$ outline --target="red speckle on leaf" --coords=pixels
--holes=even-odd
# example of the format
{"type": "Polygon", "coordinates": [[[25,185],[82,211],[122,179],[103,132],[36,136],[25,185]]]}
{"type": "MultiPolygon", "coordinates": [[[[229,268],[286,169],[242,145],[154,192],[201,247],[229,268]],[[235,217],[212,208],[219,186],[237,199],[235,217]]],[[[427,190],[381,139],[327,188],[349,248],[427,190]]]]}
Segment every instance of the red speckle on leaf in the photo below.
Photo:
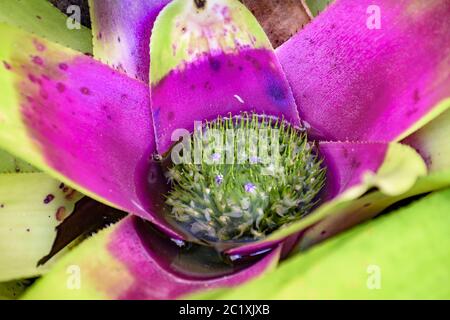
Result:
{"type": "Polygon", "coordinates": [[[36,40],[33,41],[33,42],[36,49],[36,50],[41,51],[39,52],[45,51],[46,48],[45,45],[36,40]]]}
{"type": "Polygon", "coordinates": [[[3,66],[4,64],[5,69],[10,70],[12,69],[11,65],[5,61],[3,61],[3,66]]]}
{"type": "Polygon", "coordinates": [[[76,194],[76,190],[72,189],[71,190],[65,197],[66,200],[72,200],[76,194]]]}
{"type": "Polygon", "coordinates": [[[32,83],[36,83],[37,79],[36,78],[33,74],[28,74],[28,78],[32,83]]]}
{"type": "Polygon", "coordinates": [[[418,89],[416,89],[415,91],[414,89],[413,98],[415,104],[416,102],[416,104],[421,100],[420,93],[418,89]]]}
{"type": "Polygon", "coordinates": [[[68,65],[64,63],[60,63],[59,65],[59,69],[65,71],[68,69],[68,65]]]}
{"type": "Polygon", "coordinates": [[[407,117],[411,117],[413,115],[418,112],[418,108],[416,107],[413,108],[408,110],[407,109],[406,115],[407,117]]]}
{"type": "Polygon", "coordinates": [[[66,88],[64,84],[60,82],[59,81],[56,85],[57,90],[61,93],[65,91],[66,88]]]}
{"type": "Polygon", "coordinates": [[[81,87],[83,88],[80,88],[81,93],[85,95],[90,95],[90,91],[89,88],[85,87],[81,87]]]}
{"type": "Polygon", "coordinates": [[[44,90],[40,90],[40,96],[45,100],[49,98],[47,97],[49,97],[47,92],[44,90]]]}
{"type": "Polygon", "coordinates": [[[65,219],[66,217],[66,211],[65,207],[59,207],[56,212],[55,217],[57,221],[61,221],[65,219]]]}
{"type": "Polygon", "coordinates": [[[32,59],[33,63],[34,63],[38,65],[42,66],[44,62],[42,58],[38,56],[34,56],[32,59]]]}
{"type": "Polygon", "coordinates": [[[46,204],[47,204],[54,200],[55,196],[52,194],[48,194],[45,198],[43,202],[46,204]]]}

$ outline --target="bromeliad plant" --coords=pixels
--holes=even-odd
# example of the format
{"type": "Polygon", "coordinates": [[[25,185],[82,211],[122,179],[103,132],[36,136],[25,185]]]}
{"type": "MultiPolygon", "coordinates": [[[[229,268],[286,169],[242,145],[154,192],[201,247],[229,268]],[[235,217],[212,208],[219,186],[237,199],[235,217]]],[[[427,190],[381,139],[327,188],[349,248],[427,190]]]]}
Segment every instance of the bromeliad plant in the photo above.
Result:
{"type": "Polygon", "coordinates": [[[324,183],[325,172],[313,151],[305,133],[300,132],[284,121],[263,116],[243,114],[236,118],[218,119],[206,125],[203,133],[200,126],[195,130],[193,139],[186,133],[184,142],[175,145],[171,152],[172,163],[165,174],[171,185],[166,202],[170,207],[170,216],[197,238],[214,245],[235,242],[261,240],[280,227],[299,220],[310,212],[324,183]],[[181,150],[182,156],[176,153],[181,150]]]}
{"type": "MultiPolygon", "coordinates": [[[[252,14],[240,3],[233,0],[115,1],[91,1],[94,59],[84,53],[90,49],[83,32],[62,38],[41,16],[37,35],[25,31],[28,25],[7,18],[0,26],[0,146],[90,197],[130,213],[125,219],[90,238],[64,257],[25,296],[31,298],[176,298],[201,289],[235,286],[275,268],[277,262],[299,248],[304,249],[358,223],[370,219],[395,202],[411,196],[448,187],[448,147],[436,148],[434,123],[445,120],[443,130],[448,130],[450,37],[450,8],[447,1],[378,1],[383,13],[381,30],[368,28],[366,11],[371,2],[339,0],[276,51],[252,14]],[[82,286],[74,291],[67,287],[67,267],[75,265],[83,272],[82,286]],[[441,179],[424,176],[437,171],[441,179]]],[[[22,4],[6,1],[13,9],[22,4]]]]}

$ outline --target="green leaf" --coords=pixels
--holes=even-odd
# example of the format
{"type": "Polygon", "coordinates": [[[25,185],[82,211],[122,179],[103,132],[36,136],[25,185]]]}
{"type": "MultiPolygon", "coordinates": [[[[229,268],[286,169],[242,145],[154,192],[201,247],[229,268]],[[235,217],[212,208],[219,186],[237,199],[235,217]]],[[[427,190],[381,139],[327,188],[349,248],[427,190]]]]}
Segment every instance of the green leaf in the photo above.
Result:
{"type": "Polygon", "coordinates": [[[447,141],[450,133],[450,99],[447,99],[447,106],[444,112],[435,118],[410,136],[403,140],[403,143],[410,145],[417,150],[425,160],[431,172],[437,172],[448,169],[450,168],[450,145],[447,141]]]}
{"type": "MultiPolygon", "coordinates": [[[[365,204],[355,200],[360,198],[365,193],[372,188],[379,190],[380,199],[385,199],[389,201],[393,199],[400,200],[410,195],[407,193],[415,184],[419,177],[425,176],[427,171],[425,164],[420,156],[411,147],[397,143],[391,143],[382,164],[376,173],[368,172],[364,175],[361,183],[348,189],[332,200],[323,204],[303,219],[273,233],[268,238],[268,240],[274,240],[281,239],[294,233],[310,227],[325,219],[337,219],[348,214],[358,213],[365,204]]],[[[361,214],[346,227],[350,227],[367,219],[368,218],[361,214]]],[[[382,208],[373,207],[375,210],[371,212],[372,216],[380,212],[382,208]]],[[[430,184],[425,192],[436,190],[434,185],[430,184]]]]}
{"type": "Polygon", "coordinates": [[[26,162],[13,156],[7,152],[3,150],[0,149],[0,174],[3,173],[20,173],[18,172],[25,173],[38,172],[38,170],[26,162]]]}
{"type": "Polygon", "coordinates": [[[280,268],[264,277],[233,290],[222,290],[198,295],[194,298],[245,299],[424,299],[450,299],[449,281],[450,277],[450,252],[448,248],[450,244],[448,233],[450,225],[450,188],[428,196],[408,206],[390,213],[368,223],[359,226],[302,254],[299,254],[283,263],[280,268]]]}
{"type": "Polygon", "coordinates": [[[17,281],[13,281],[0,283],[0,300],[14,300],[18,298],[26,289],[31,281],[25,280],[19,280],[17,281]]]}
{"type": "Polygon", "coordinates": [[[51,265],[50,263],[38,268],[36,263],[50,251],[54,239],[56,235],[55,227],[73,211],[74,205],[81,195],[70,189],[62,188],[59,181],[53,179],[43,173],[20,173],[16,174],[0,174],[0,282],[37,276],[47,271],[51,265]]]}
{"type": "MultiPolygon", "coordinates": [[[[27,99],[33,99],[39,97],[39,91],[34,84],[42,79],[30,81],[31,73],[44,72],[41,76],[49,79],[49,72],[58,79],[64,78],[67,82],[66,76],[59,65],[62,61],[67,68],[73,62],[80,63],[80,60],[93,62],[93,60],[78,52],[34,36],[18,28],[0,22],[0,144],[0,148],[17,157],[23,159],[61,181],[64,181],[87,195],[105,202],[102,198],[71,180],[55,168],[55,163],[51,163],[45,155],[44,149],[47,145],[41,145],[37,133],[31,133],[30,127],[27,127],[24,114],[25,105],[29,103],[27,99]],[[38,54],[39,50],[45,50],[46,69],[30,71],[37,65],[30,61],[38,54]]],[[[85,70],[78,65],[71,70],[85,70]]],[[[48,106],[53,105],[48,100],[43,105],[48,106]]],[[[46,124],[50,117],[44,117],[41,112],[40,118],[46,118],[46,124]]],[[[83,99],[84,95],[79,91],[79,98],[83,99]]],[[[79,78],[73,77],[75,84],[79,78]]],[[[67,105],[61,104],[61,108],[67,105]]],[[[49,122],[58,121],[54,119],[49,122]]]]}
{"type": "Polygon", "coordinates": [[[111,236],[119,229],[122,222],[99,231],[98,233],[87,239],[58,261],[49,273],[37,280],[37,282],[27,290],[22,299],[40,300],[45,299],[90,300],[101,300],[112,299],[107,295],[120,293],[126,290],[133,281],[133,275],[130,275],[131,270],[126,269],[126,266],[115,258],[108,249],[108,245],[111,241],[111,236]],[[77,269],[79,270],[79,274],[82,275],[83,270],[89,270],[86,274],[86,278],[81,278],[80,290],[68,286],[71,282],[71,275],[77,275],[77,269]]]}
{"type": "Polygon", "coordinates": [[[381,212],[393,205],[403,200],[433,191],[444,189],[450,187],[450,168],[449,170],[431,174],[423,177],[419,177],[414,186],[406,192],[395,196],[387,196],[383,193],[379,191],[370,192],[360,198],[353,201],[345,202],[335,208],[336,211],[332,215],[309,228],[304,234],[299,244],[300,249],[306,249],[317,243],[322,241],[350,228],[359,223],[375,217],[381,212]]]}
{"type": "Polygon", "coordinates": [[[306,5],[309,9],[312,15],[315,17],[320,14],[320,12],[324,11],[327,7],[329,5],[333,2],[335,1],[333,0],[305,0],[305,3],[306,5]]]}
{"type": "Polygon", "coordinates": [[[15,26],[44,38],[82,52],[87,53],[92,53],[92,38],[90,29],[80,26],[80,29],[69,29],[67,23],[68,17],[51,5],[48,1],[42,0],[25,1],[15,0],[2,0],[0,3],[0,23],[5,23],[9,25],[15,26]]]}
{"type": "Polygon", "coordinates": [[[150,78],[152,86],[156,84],[172,70],[181,68],[191,62],[198,60],[203,54],[213,52],[237,53],[243,48],[272,49],[271,43],[256,19],[246,7],[238,1],[222,0],[212,0],[204,2],[206,7],[197,8],[197,1],[176,0],[169,3],[159,15],[155,23],[150,46],[151,57],[150,78]],[[225,13],[217,13],[211,8],[215,6],[226,9],[225,13]],[[218,15],[227,15],[228,22],[224,25],[223,20],[217,18],[218,15]],[[185,24],[189,32],[185,32],[183,28],[179,28],[180,24],[185,24]]]}

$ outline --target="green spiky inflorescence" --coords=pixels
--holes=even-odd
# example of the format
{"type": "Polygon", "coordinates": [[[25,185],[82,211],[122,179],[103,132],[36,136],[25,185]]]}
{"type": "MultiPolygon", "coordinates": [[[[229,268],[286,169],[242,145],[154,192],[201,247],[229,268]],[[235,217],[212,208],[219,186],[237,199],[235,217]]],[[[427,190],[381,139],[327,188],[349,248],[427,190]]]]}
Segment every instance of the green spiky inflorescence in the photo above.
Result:
{"type": "Polygon", "coordinates": [[[245,114],[238,117],[222,118],[207,123],[175,146],[183,156],[167,169],[166,176],[173,186],[167,197],[166,203],[171,207],[170,216],[197,238],[212,242],[237,241],[251,241],[261,239],[280,227],[298,220],[308,214],[317,201],[317,197],[324,184],[325,178],[325,171],[312,143],[308,142],[305,130],[295,128],[285,121],[271,117],[245,114]]]}

